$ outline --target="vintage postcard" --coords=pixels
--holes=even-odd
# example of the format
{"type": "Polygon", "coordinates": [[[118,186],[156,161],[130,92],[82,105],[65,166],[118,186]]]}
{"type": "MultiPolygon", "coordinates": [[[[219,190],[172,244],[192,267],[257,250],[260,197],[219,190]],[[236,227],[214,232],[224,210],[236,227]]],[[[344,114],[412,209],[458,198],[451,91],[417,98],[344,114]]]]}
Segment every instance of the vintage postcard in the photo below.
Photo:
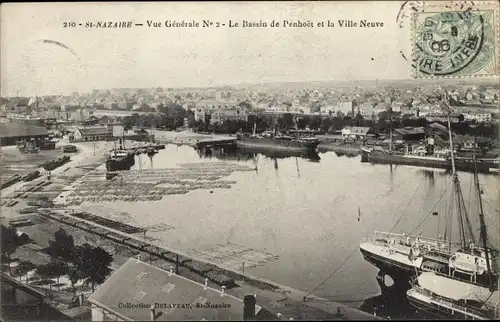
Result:
{"type": "Polygon", "coordinates": [[[0,320],[18,321],[351,320],[497,319],[499,314],[500,230],[499,140],[500,110],[500,4],[496,1],[304,1],[3,3],[0,8],[0,202],[1,253],[0,320]]]}

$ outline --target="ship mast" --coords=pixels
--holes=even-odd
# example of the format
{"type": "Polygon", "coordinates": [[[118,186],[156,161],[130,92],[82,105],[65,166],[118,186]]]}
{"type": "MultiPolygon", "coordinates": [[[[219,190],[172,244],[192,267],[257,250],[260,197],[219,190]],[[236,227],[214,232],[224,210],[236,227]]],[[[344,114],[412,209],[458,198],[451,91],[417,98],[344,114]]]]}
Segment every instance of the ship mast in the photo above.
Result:
{"type": "Polygon", "coordinates": [[[390,138],[389,147],[389,151],[392,151],[393,139],[393,134],[392,123],[393,119],[392,114],[392,107],[389,108],[389,112],[390,116],[389,119],[390,125],[389,123],[390,129],[390,138]]]}
{"type": "Polygon", "coordinates": [[[487,245],[487,230],[485,221],[484,217],[482,200],[481,195],[481,190],[480,186],[477,172],[477,168],[476,157],[475,152],[473,152],[474,172],[474,179],[477,190],[479,202],[480,214],[479,212],[480,226],[480,237],[482,241],[485,254],[487,269],[489,274],[490,283],[489,288],[491,292],[495,291],[494,282],[491,276],[491,270],[489,257],[487,245]]]}
{"type": "MultiPolygon", "coordinates": [[[[451,159],[452,169],[452,175],[455,191],[456,196],[455,200],[457,204],[457,214],[459,225],[460,242],[463,249],[468,248],[467,242],[467,238],[464,223],[464,215],[468,225],[468,236],[471,242],[475,242],[474,237],[473,231],[467,216],[465,209],[465,204],[461,190],[459,179],[456,171],[455,158],[455,154],[453,144],[453,140],[451,128],[451,122],[450,118],[451,112],[451,108],[448,102],[448,98],[445,92],[443,101],[447,107],[447,120],[451,159]]],[[[449,245],[451,250],[451,231],[450,233],[449,245]]]]}

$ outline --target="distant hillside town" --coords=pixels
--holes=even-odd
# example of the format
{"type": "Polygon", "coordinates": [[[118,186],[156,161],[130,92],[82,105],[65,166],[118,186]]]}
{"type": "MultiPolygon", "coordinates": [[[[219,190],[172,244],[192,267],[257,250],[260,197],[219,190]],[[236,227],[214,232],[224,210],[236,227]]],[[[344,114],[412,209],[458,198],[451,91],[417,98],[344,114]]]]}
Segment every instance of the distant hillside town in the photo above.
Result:
{"type": "Polygon", "coordinates": [[[455,131],[465,134],[476,131],[478,135],[493,138],[497,135],[498,124],[499,88],[489,85],[422,86],[398,88],[394,86],[361,87],[357,86],[326,88],[300,88],[280,89],[262,86],[194,89],[173,89],[169,88],[93,90],[89,93],[74,93],[70,96],[10,97],[0,99],[0,114],[2,123],[20,123],[36,126],[45,126],[48,130],[59,132],[78,127],[124,125],[127,130],[134,128],[156,128],[172,130],[179,128],[191,128],[195,131],[229,133],[274,130],[310,130],[325,134],[338,133],[347,126],[358,126],[373,127],[376,133],[384,133],[389,128],[420,127],[436,122],[447,126],[448,110],[439,101],[436,93],[447,93],[452,109],[450,117],[455,131]]]}

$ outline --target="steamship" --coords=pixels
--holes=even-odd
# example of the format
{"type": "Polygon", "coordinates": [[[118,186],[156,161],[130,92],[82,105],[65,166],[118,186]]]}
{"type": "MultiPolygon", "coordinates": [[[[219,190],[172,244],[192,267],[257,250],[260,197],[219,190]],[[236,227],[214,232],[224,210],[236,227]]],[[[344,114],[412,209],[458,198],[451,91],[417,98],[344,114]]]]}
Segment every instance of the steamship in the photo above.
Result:
{"type": "MultiPolygon", "coordinates": [[[[361,161],[379,164],[391,164],[415,166],[438,168],[452,170],[451,153],[450,149],[436,149],[434,143],[434,138],[429,138],[424,146],[419,146],[415,148],[410,148],[407,144],[405,151],[385,150],[378,148],[361,146],[362,156],[361,161]]],[[[476,158],[477,171],[481,173],[499,172],[500,158],[476,158]]],[[[456,170],[460,171],[473,172],[475,167],[474,160],[470,157],[465,157],[455,156],[455,164],[456,170]]]]}
{"type": "Polygon", "coordinates": [[[129,170],[135,163],[134,154],[129,151],[122,149],[114,150],[108,155],[106,162],[106,171],[111,172],[129,170]]]}
{"type": "Polygon", "coordinates": [[[258,148],[270,150],[287,151],[292,151],[308,153],[312,153],[317,152],[317,148],[320,142],[316,137],[302,137],[285,135],[275,132],[267,131],[259,135],[255,134],[255,123],[254,126],[254,130],[252,135],[237,134],[237,148],[258,148]]]}

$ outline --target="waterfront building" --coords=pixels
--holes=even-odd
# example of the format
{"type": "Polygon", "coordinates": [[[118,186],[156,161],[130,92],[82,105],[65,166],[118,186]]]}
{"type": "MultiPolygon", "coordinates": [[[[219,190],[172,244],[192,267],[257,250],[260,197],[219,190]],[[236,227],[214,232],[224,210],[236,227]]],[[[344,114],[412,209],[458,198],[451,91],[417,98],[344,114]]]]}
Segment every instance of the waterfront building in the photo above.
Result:
{"type": "MultiPolygon", "coordinates": [[[[425,115],[425,119],[430,122],[447,122],[448,118],[447,114],[443,113],[429,113],[425,115]]],[[[451,115],[450,116],[450,122],[453,123],[459,123],[460,121],[460,114],[453,114],[451,115]]]]}
{"type": "Polygon", "coordinates": [[[2,114],[3,113],[25,113],[28,111],[29,105],[29,98],[16,98],[9,101],[4,102],[4,103],[1,107],[2,114]]]}
{"type": "Polygon", "coordinates": [[[422,127],[404,127],[406,128],[401,128],[393,130],[393,140],[396,141],[419,141],[425,139],[425,137],[426,133],[424,128],[422,127]]]}
{"type": "Polygon", "coordinates": [[[431,133],[435,135],[437,135],[443,139],[448,140],[449,135],[448,132],[448,128],[440,123],[435,122],[428,125],[429,131],[431,133]]]}
{"type": "Polygon", "coordinates": [[[74,132],[72,141],[103,141],[111,139],[113,134],[112,130],[111,130],[106,127],[99,126],[95,127],[77,127],[74,132]]]}
{"type": "Polygon", "coordinates": [[[350,127],[346,127],[341,130],[341,134],[343,139],[359,139],[363,140],[367,138],[367,135],[371,133],[372,128],[368,127],[362,127],[348,126],[350,127]]]}
{"type": "Polygon", "coordinates": [[[49,137],[49,131],[44,127],[31,125],[19,123],[0,123],[0,137],[2,146],[9,145],[15,145],[19,141],[27,140],[31,141],[32,140],[37,143],[46,139],[49,137]]]}
{"type": "Polygon", "coordinates": [[[204,320],[234,321],[251,319],[256,320],[263,320],[272,319],[273,316],[257,305],[255,295],[245,296],[245,301],[227,293],[224,287],[219,290],[208,286],[208,280],[201,284],[174,273],[151,265],[134,258],[130,258],[103,283],[88,299],[91,304],[91,311],[92,321],[148,321],[161,320],[165,321],[204,320]]]}

